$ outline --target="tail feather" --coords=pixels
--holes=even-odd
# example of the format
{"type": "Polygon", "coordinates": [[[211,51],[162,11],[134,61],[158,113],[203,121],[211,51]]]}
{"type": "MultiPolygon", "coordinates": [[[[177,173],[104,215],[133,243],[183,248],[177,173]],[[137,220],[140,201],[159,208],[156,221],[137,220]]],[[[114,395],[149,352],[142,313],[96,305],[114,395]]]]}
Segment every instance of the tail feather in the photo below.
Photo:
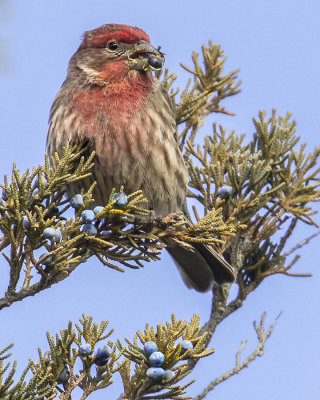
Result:
{"type": "Polygon", "coordinates": [[[197,252],[201,253],[202,256],[210,267],[212,272],[214,276],[214,281],[219,284],[227,283],[231,283],[235,281],[235,273],[233,269],[229,263],[216,251],[210,246],[203,244],[199,243],[195,243],[194,246],[197,252]]]}
{"type": "Polygon", "coordinates": [[[231,266],[223,259],[221,255],[214,250],[211,246],[199,243],[194,244],[193,249],[184,247],[170,240],[167,244],[166,249],[172,257],[187,287],[192,288],[200,292],[205,292],[211,289],[214,281],[220,284],[233,282],[235,280],[235,276],[231,266]]]}
{"type": "Polygon", "coordinates": [[[200,252],[187,249],[184,247],[172,242],[167,244],[166,249],[172,257],[181,275],[184,282],[188,288],[193,288],[200,292],[205,292],[211,289],[213,284],[214,278],[212,271],[210,267],[202,256],[200,252]]]}

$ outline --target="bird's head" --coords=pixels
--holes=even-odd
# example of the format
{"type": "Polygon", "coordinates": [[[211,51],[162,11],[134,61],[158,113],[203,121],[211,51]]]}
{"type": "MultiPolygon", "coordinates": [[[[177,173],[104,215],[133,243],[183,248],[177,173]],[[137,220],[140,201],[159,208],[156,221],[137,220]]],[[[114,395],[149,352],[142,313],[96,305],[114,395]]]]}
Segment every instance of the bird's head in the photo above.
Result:
{"type": "Polygon", "coordinates": [[[107,24],[93,30],[85,32],[82,43],[77,51],[71,59],[69,69],[69,76],[76,74],[80,70],[86,76],[87,80],[91,83],[102,85],[115,84],[127,78],[138,74],[151,75],[151,71],[161,69],[164,62],[164,54],[160,51],[160,47],[156,48],[150,44],[149,36],[140,28],[117,24],[107,24]]]}

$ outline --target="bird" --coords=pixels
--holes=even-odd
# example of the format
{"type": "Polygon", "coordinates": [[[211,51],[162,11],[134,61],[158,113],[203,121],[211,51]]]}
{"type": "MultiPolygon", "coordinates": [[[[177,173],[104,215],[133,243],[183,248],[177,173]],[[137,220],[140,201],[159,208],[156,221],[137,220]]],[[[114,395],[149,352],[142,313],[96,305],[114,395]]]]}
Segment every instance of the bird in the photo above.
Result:
{"type": "MultiPolygon", "coordinates": [[[[70,60],[66,77],[51,107],[47,140],[48,155],[61,154],[64,146],[80,141],[85,142],[90,152],[95,151],[94,164],[91,176],[69,186],[68,191],[70,196],[79,192],[81,188],[88,189],[95,180],[96,184],[93,192],[94,204],[105,204],[113,188],[123,186],[127,194],[142,190],[156,216],[165,216],[186,210],[186,189],[188,181],[187,169],[178,143],[174,104],[163,84],[155,76],[154,71],[162,69],[165,57],[160,48],[153,46],[148,35],[141,28],[120,24],[105,24],[95,29],[86,31],[83,35],[81,44],[70,60]]],[[[166,248],[176,264],[187,287],[203,292],[210,290],[215,282],[221,284],[234,281],[234,273],[231,267],[218,252],[211,247],[198,242],[187,248],[178,244],[172,240],[167,240],[166,248]]],[[[186,217],[186,224],[190,224],[186,217]]]]}

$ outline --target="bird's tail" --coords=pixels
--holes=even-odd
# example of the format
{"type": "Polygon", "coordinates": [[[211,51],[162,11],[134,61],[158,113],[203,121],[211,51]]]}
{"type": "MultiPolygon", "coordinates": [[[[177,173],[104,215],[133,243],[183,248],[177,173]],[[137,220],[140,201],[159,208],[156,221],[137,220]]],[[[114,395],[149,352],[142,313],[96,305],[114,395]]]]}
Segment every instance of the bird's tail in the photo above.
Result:
{"type": "Polygon", "coordinates": [[[231,266],[224,260],[222,256],[218,253],[210,246],[200,243],[196,243],[190,248],[183,247],[172,240],[166,241],[167,246],[166,249],[172,257],[187,287],[192,288],[200,292],[205,292],[211,289],[214,281],[220,284],[233,282],[235,279],[235,274],[231,266]]]}

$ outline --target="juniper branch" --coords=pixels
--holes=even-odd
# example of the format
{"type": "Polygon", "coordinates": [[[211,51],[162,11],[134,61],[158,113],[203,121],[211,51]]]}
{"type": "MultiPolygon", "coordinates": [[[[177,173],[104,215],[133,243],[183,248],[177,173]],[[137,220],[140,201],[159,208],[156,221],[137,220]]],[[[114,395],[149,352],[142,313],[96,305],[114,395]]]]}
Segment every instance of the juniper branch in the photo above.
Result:
{"type": "Polygon", "coordinates": [[[230,378],[232,376],[239,373],[243,369],[249,366],[249,364],[257,358],[263,355],[265,343],[271,335],[280,315],[276,319],[266,332],[264,326],[266,313],[263,313],[261,318],[260,325],[254,322],[254,327],[257,334],[258,339],[258,343],[256,349],[241,363],[241,355],[244,349],[246,344],[246,340],[243,340],[237,353],[236,354],[236,363],[235,367],[226,373],[212,381],[201,393],[194,398],[196,400],[200,400],[206,397],[209,392],[211,391],[219,384],[230,378]]]}
{"type": "Polygon", "coordinates": [[[22,174],[14,167],[13,172],[14,180],[10,183],[6,177],[4,187],[6,195],[6,201],[0,205],[0,229],[3,233],[0,245],[3,250],[3,255],[10,266],[10,281],[5,295],[0,301],[0,309],[8,306],[27,297],[32,296],[66,278],[82,263],[94,255],[106,266],[120,271],[124,271],[118,264],[131,268],[143,268],[143,263],[160,259],[160,251],[166,246],[160,241],[170,236],[185,243],[201,242],[205,241],[214,245],[220,242],[219,235],[233,235],[238,224],[232,220],[224,222],[220,216],[213,212],[194,226],[183,226],[187,223],[180,221],[178,215],[167,216],[164,220],[154,217],[150,226],[150,213],[145,207],[147,201],[140,190],[128,195],[128,203],[119,209],[112,199],[114,191],[110,194],[108,203],[95,219],[96,234],[91,236],[82,229],[81,212],[90,205],[93,186],[84,196],[84,201],[81,207],[74,212],[74,217],[68,219],[63,216],[70,207],[69,200],[64,198],[65,188],[69,183],[87,176],[92,165],[92,155],[86,160],[80,156],[84,149],[80,144],[73,147],[65,147],[62,158],[52,157],[51,167],[47,159],[44,165],[22,174]],[[59,240],[47,240],[43,233],[47,228],[59,230],[59,240]],[[36,252],[41,249],[47,252],[39,257],[36,252]],[[38,193],[35,194],[35,177],[38,181],[38,193]],[[17,287],[23,277],[22,288],[17,287]]]}

